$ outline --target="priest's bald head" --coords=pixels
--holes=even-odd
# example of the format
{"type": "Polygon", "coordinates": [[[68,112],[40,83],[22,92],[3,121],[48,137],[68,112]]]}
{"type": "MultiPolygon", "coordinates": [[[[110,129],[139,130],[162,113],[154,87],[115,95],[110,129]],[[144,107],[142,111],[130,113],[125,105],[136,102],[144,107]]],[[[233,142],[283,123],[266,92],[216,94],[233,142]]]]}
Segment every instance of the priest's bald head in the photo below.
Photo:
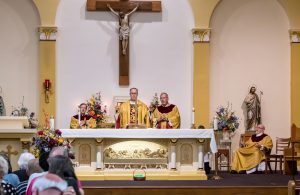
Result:
{"type": "Polygon", "coordinates": [[[255,131],[256,129],[256,134],[259,134],[264,133],[265,129],[265,126],[262,124],[260,124],[256,126],[255,131]]]}

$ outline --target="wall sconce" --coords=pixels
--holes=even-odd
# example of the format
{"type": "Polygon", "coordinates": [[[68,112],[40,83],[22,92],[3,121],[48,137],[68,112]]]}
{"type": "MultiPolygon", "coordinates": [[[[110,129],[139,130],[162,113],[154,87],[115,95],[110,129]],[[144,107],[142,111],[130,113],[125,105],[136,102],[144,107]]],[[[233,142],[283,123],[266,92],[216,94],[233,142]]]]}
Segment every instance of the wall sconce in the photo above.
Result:
{"type": "Polygon", "coordinates": [[[44,83],[42,84],[44,84],[45,96],[45,103],[49,103],[50,102],[49,99],[51,84],[51,83],[49,79],[45,79],[44,83]]]}

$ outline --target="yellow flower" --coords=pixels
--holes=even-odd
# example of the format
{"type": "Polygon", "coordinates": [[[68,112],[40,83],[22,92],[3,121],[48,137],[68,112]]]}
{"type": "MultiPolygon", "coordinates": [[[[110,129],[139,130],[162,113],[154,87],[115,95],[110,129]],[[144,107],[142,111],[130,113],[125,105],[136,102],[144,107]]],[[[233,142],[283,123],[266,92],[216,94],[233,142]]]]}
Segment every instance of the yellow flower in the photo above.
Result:
{"type": "Polygon", "coordinates": [[[89,101],[89,103],[93,106],[95,103],[95,98],[96,97],[92,96],[89,101]]]}
{"type": "Polygon", "coordinates": [[[59,138],[58,141],[59,144],[62,144],[64,142],[63,138],[59,138]]]}

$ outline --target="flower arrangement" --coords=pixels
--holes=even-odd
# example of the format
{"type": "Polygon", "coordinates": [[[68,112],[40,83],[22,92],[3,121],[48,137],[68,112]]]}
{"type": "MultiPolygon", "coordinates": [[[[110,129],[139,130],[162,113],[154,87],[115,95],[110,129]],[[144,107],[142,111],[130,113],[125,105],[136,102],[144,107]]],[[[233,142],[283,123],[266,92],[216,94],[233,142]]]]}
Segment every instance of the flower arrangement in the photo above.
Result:
{"type": "Polygon", "coordinates": [[[160,105],[160,103],[157,93],[154,94],[156,95],[154,95],[152,100],[150,104],[152,106],[155,108],[160,105]]]}
{"type": "Polygon", "coordinates": [[[93,94],[87,102],[88,108],[88,114],[95,119],[96,119],[97,125],[102,123],[106,122],[107,118],[107,109],[106,104],[104,107],[101,98],[101,93],[99,92],[100,93],[93,94]]]}
{"type": "MultiPolygon", "coordinates": [[[[50,130],[49,119],[49,115],[44,112],[45,118],[45,123],[43,127],[42,128],[38,127],[38,130],[36,134],[33,138],[32,144],[33,148],[32,149],[32,153],[38,158],[40,154],[44,152],[50,152],[53,147],[62,146],[69,150],[70,152],[71,147],[70,143],[66,140],[63,139],[61,130],[56,129],[58,130],[50,130]]],[[[72,160],[73,159],[75,158],[73,154],[74,153],[69,152],[69,156],[72,160]]]]}
{"type": "Polygon", "coordinates": [[[23,99],[20,107],[17,108],[13,107],[11,108],[13,109],[11,115],[12,116],[27,116],[28,114],[28,108],[24,106],[24,97],[23,95],[23,99]]]}
{"type": "Polygon", "coordinates": [[[238,118],[232,110],[232,105],[230,109],[228,104],[228,106],[226,107],[220,106],[216,112],[217,126],[217,130],[224,130],[222,131],[228,130],[233,132],[239,127],[239,123],[238,118]]]}

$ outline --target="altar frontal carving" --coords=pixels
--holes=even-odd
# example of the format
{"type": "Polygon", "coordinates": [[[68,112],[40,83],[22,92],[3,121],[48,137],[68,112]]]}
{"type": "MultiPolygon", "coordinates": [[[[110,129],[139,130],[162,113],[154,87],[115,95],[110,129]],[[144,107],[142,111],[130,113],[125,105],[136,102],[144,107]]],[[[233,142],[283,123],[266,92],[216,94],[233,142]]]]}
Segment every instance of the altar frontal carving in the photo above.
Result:
{"type": "Polygon", "coordinates": [[[106,147],[104,151],[104,164],[106,168],[122,168],[126,169],[139,168],[168,168],[168,150],[165,146],[158,144],[150,142],[144,141],[139,141],[129,145],[124,142],[117,143],[106,147]],[[123,146],[126,144],[126,147],[123,146]]]}

